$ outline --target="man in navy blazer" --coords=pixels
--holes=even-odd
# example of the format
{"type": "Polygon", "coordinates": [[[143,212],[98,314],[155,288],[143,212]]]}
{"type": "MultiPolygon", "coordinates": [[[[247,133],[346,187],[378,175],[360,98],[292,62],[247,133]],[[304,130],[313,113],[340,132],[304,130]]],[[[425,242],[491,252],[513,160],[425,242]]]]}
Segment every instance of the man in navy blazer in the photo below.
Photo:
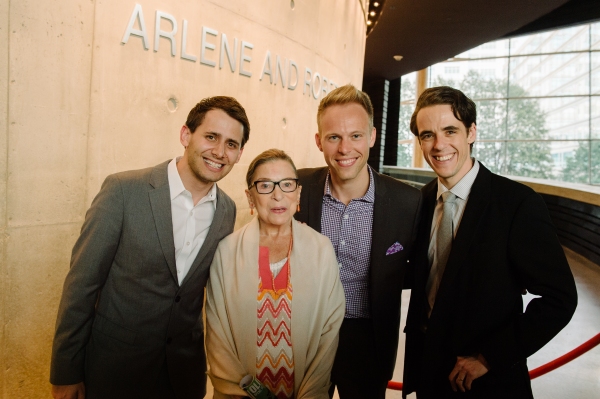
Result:
{"type": "Polygon", "coordinates": [[[390,177],[379,174],[367,165],[369,150],[375,142],[376,131],[373,125],[373,107],[367,94],[349,84],[331,91],[320,103],[317,118],[319,132],[315,134],[316,145],[323,153],[328,167],[298,170],[302,190],[300,208],[296,218],[329,237],[333,244],[340,267],[341,280],[346,296],[346,313],[340,332],[340,339],[332,373],[331,397],[336,385],[341,399],[384,398],[388,380],[392,378],[396,357],[399,333],[401,292],[409,254],[415,237],[421,200],[418,190],[390,177]]]}
{"type": "Polygon", "coordinates": [[[193,108],[180,132],[180,142],[185,148],[183,156],[146,169],[123,172],[108,176],[86,215],[79,238],[73,249],[70,270],[66,278],[58,314],[52,353],[51,374],[52,394],[55,399],[196,399],[204,397],[206,390],[206,363],[202,314],[204,289],[218,241],[233,231],[236,214],[235,203],[216,185],[239,160],[251,129],[244,109],[234,98],[219,96],[204,99],[193,108]]]}
{"type": "Polygon", "coordinates": [[[576,307],[577,295],[573,277],[542,198],[528,187],[492,173],[470,155],[477,133],[475,104],[460,91],[449,87],[436,87],[427,90],[420,96],[411,120],[410,129],[418,138],[425,159],[438,176],[423,188],[423,208],[414,258],[415,275],[406,327],[406,342],[403,396],[416,391],[418,398],[533,398],[526,359],[550,341],[569,321],[576,307]],[[522,293],[526,290],[537,296],[523,309],[522,293]]]}

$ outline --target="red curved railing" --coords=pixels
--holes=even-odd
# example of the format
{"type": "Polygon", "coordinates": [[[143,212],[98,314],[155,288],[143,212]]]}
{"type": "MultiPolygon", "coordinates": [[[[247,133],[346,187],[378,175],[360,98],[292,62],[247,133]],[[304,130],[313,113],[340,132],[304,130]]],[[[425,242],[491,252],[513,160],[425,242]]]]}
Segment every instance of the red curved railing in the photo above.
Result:
{"type": "Polygon", "coordinates": [[[533,379],[545,374],[571,361],[585,353],[596,346],[600,344],[600,333],[595,336],[581,345],[571,351],[556,359],[529,372],[530,379],[533,379]]]}
{"type": "MultiPolygon", "coordinates": [[[[530,379],[534,379],[558,368],[580,356],[600,344],[600,333],[589,340],[567,353],[558,358],[530,371],[529,373],[530,379]]],[[[394,390],[402,390],[403,386],[403,382],[389,381],[387,388],[394,390]]]]}
{"type": "Polygon", "coordinates": [[[402,390],[403,388],[403,383],[401,382],[393,381],[389,381],[388,384],[387,389],[398,390],[402,390]]]}

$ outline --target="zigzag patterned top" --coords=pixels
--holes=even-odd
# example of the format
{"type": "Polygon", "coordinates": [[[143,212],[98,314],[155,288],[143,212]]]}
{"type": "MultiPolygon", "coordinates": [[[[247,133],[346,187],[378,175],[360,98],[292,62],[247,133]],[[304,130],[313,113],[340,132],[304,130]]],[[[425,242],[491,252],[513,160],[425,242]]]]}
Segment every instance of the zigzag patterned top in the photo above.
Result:
{"type": "Polygon", "coordinates": [[[257,359],[256,366],[257,374],[256,378],[260,381],[280,399],[292,399],[294,392],[294,366],[291,336],[291,315],[292,289],[290,277],[289,253],[288,259],[278,275],[274,278],[270,268],[269,259],[269,248],[260,246],[259,251],[259,278],[257,318],[257,359]]]}

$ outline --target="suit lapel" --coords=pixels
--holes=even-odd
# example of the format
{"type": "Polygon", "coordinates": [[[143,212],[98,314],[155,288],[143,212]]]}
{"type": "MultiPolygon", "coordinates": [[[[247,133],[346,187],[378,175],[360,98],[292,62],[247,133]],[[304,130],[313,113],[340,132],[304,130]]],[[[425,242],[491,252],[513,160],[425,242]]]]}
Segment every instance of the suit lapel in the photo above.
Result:
{"type": "Polygon", "coordinates": [[[422,188],[423,201],[421,218],[416,245],[415,260],[419,263],[414,267],[417,267],[415,274],[418,280],[416,286],[425,289],[425,285],[430,271],[430,266],[428,254],[430,242],[431,227],[436,204],[437,184],[438,180],[437,178],[422,188]]]}
{"type": "Polygon", "coordinates": [[[438,185],[438,179],[436,178],[433,182],[424,187],[422,191],[423,197],[423,205],[422,218],[420,234],[421,244],[425,247],[425,251],[427,262],[426,270],[428,275],[431,264],[429,266],[428,253],[431,236],[431,230],[436,203],[437,199],[436,200],[438,185]]]}
{"type": "Polygon", "coordinates": [[[471,246],[478,231],[480,222],[485,211],[489,204],[491,192],[490,183],[491,172],[490,172],[480,164],[480,169],[471,190],[468,201],[455,238],[452,244],[452,247],[437,296],[436,302],[440,299],[442,300],[452,286],[457,274],[469,255],[471,246]]]}
{"type": "Polygon", "coordinates": [[[426,310],[428,306],[426,291],[426,285],[430,270],[430,266],[428,254],[432,221],[436,203],[436,199],[438,179],[436,178],[421,189],[422,197],[421,219],[419,224],[418,233],[411,259],[412,267],[414,271],[414,285],[411,295],[409,311],[409,315],[407,318],[407,330],[417,331],[422,325],[427,323],[426,310]]]}
{"type": "MultiPolygon", "coordinates": [[[[229,213],[226,203],[222,198],[224,193],[217,187],[217,205],[214,216],[205,240],[181,285],[182,287],[189,281],[199,268],[200,265],[211,249],[216,247],[217,241],[221,236],[218,232],[222,225],[224,220],[229,213]]],[[[209,264],[204,266],[211,266],[209,264]]]]}
{"type": "Polygon", "coordinates": [[[167,166],[169,161],[155,167],[152,172],[150,179],[150,183],[154,189],[149,191],[149,197],[156,228],[162,250],[170,271],[175,282],[178,281],[177,277],[175,259],[175,253],[172,218],[170,195],[168,180],[167,166]]]}
{"type": "Polygon", "coordinates": [[[375,196],[373,212],[373,221],[371,242],[370,267],[371,278],[376,277],[378,270],[376,266],[385,255],[389,241],[386,236],[389,232],[395,230],[388,226],[393,223],[398,223],[398,220],[389,217],[389,210],[391,206],[386,195],[387,188],[377,173],[373,170],[373,176],[375,196]]]}

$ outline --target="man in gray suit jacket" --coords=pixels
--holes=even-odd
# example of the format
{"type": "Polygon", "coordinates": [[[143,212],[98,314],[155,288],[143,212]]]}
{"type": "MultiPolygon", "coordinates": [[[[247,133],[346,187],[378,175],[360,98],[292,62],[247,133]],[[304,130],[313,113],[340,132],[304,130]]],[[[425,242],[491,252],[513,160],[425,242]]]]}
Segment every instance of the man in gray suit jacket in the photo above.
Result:
{"type": "Polygon", "coordinates": [[[183,156],[147,169],[117,173],[107,178],[87,213],[80,235],[73,249],[70,270],[66,278],[58,315],[52,354],[51,372],[52,394],[57,399],[157,398],[198,399],[206,394],[206,369],[202,318],[203,294],[214,252],[219,241],[233,231],[236,213],[235,203],[214,184],[227,175],[240,158],[250,130],[244,108],[232,97],[205,98],[193,108],[180,132],[180,140],[185,148],[183,156]]]}

